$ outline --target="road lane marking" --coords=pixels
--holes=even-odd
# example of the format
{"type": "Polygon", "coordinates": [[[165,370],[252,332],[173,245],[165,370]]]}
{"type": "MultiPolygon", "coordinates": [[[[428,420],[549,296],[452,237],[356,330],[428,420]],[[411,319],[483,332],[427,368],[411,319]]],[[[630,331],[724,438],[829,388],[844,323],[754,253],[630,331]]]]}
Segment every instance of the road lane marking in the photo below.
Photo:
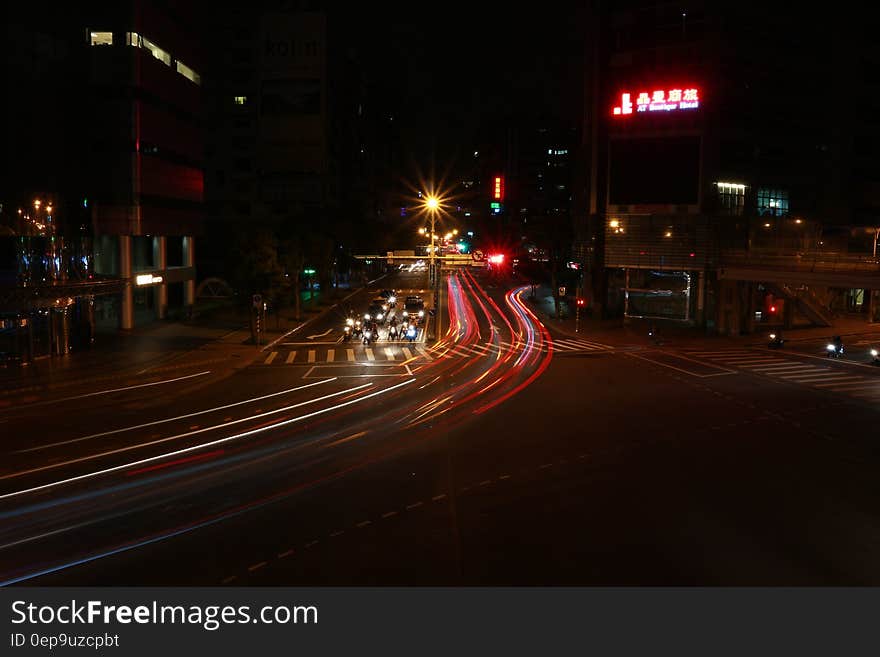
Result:
{"type": "Polygon", "coordinates": [[[259,569],[266,566],[268,562],[264,561],[252,565],[247,568],[248,572],[254,572],[259,569]]]}
{"type": "Polygon", "coordinates": [[[387,360],[391,361],[395,361],[396,359],[392,349],[390,348],[386,348],[384,349],[386,356],[387,360]]]}
{"type": "Polygon", "coordinates": [[[381,518],[384,519],[392,517],[398,514],[398,512],[396,511],[391,511],[381,515],[381,518]]]}
{"type": "Polygon", "coordinates": [[[277,558],[282,559],[290,556],[294,553],[294,549],[290,549],[277,555],[277,558]]]}
{"type": "Polygon", "coordinates": [[[406,506],[406,510],[411,510],[419,507],[423,505],[423,502],[420,501],[406,506]]]}
{"type": "Polygon", "coordinates": [[[448,496],[445,494],[440,494],[433,497],[432,496],[432,501],[440,501],[446,498],[448,496]]]}
{"type": "Polygon", "coordinates": [[[335,358],[335,349],[328,349],[327,352],[327,361],[325,362],[331,363],[329,362],[334,362],[335,358]]]}
{"type": "Polygon", "coordinates": [[[272,351],[267,357],[264,362],[264,364],[268,365],[272,363],[275,358],[277,357],[278,353],[277,351],[272,351]]]}
{"type": "Polygon", "coordinates": [[[289,352],[289,353],[286,360],[286,364],[290,364],[293,363],[296,357],[297,351],[293,350],[289,352]]]}
{"type": "Polygon", "coordinates": [[[232,575],[223,579],[220,584],[228,584],[236,580],[237,576],[236,575],[232,575]]]}
{"type": "Polygon", "coordinates": [[[347,359],[350,363],[355,361],[354,350],[350,348],[346,350],[347,355],[347,359]]]}
{"type": "Polygon", "coordinates": [[[416,346],[415,349],[420,355],[428,360],[428,361],[432,361],[433,359],[427,352],[424,347],[420,346],[416,346]]]}
{"type": "Polygon", "coordinates": [[[342,535],[344,532],[344,530],[337,530],[329,534],[329,537],[333,538],[342,535]]]}
{"type": "Polygon", "coordinates": [[[406,361],[407,360],[411,360],[413,357],[412,353],[409,348],[403,346],[402,351],[404,355],[406,361]]]}
{"type": "Polygon", "coordinates": [[[372,349],[370,348],[365,348],[365,353],[368,361],[375,361],[375,357],[372,349]]]}
{"type": "Polygon", "coordinates": [[[369,520],[365,520],[356,524],[357,529],[358,528],[363,528],[373,523],[369,520]]]}
{"type": "Polygon", "coordinates": [[[308,363],[315,363],[316,361],[316,350],[309,350],[308,355],[308,363]]]}
{"type": "Polygon", "coordinates": [[[848,380],[841,379],[825,383],[814,384],[817,387],[826,387],[836,391],[839,388],[869,388],[877,386],[877,382],[870,382],[870,381],[860,377],[853,377],[848,379],[849,383],[845,382],[848,380]]]}
{"type": "Polygon", "coordinates": [[[808,374],[786,375],[779,377],[788,380],[798,382],[805,382],[823,380],[845,378],[850,376],[842,373],[838,374],[827,372],[818,372],[813,374],[808,374]]]}

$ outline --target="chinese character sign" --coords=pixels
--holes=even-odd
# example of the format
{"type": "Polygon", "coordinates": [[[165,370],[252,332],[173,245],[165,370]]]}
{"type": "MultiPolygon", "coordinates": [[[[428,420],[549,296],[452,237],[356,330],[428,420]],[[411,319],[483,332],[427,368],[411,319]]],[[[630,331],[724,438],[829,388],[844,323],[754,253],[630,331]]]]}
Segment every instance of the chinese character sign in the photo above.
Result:
{"type": "Polygon", "coordinates": [[[700,89],[692,88],[677,88],[642,91],[637,94],[626,92],[620,94],[620,104],[613,108],[613,115],[618,116],[644,112],[663,112],[696,109],[700,106],[700,89]]]}
{"type": "Polygon", "coordinates": [[[503,176],[494,176],[494,184],[492,198],[497,201],[503,200],[504,189],[503,180],[503,176]]]}

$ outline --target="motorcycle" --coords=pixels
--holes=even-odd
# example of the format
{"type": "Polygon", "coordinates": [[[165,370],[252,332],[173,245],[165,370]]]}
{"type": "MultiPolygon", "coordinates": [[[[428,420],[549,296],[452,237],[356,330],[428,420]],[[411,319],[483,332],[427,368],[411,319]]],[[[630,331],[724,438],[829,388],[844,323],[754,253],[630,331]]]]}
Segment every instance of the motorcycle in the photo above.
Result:
{"type": "Polygon", "coordinates": [[[409,325],[406,331],[406,337],[410,343],[414,342],[417,332],[415,325],[409,325]]]}
{"type": "Polygon", "coordinates": [[[352,326],[346,325],[343,329],[343,342],[350,342],[352,335],[352,326]]]}
{"type": "Polygon", "coordinates": [[[783,348],[785,340],[778,334],[772,333],[768,336],[770,337],[770,341],[768,345],[769,348],[783,348]]]}
{"type": "Polygon", "coordinates": [[[880,366],[880,351],[875,348],[870,349],[870,354],[872,358],[871,364],[876,366],[880,366]]]}
{"type": "Polygon", "coordinates": [[[367,345],[371,344],[374,338],[372,330],[366,328],[363,332],[363,345],[367,345]]]}
{"type": "Polygon", "coordinates": [[[358,337],[362,336],[363,327],[362,323],[359,319],[353,322],[352,332],[353,336],[358,337]]]}
{"type": "Polygon", "coordinates": [[[388,340],[398,340],[399,336],[398,329],[396,325],[392,325],[389,329],[388,334],[388,340]]]}
{"type": "Polygon", "coordinates": [[[839,336],[835,336],[832,342],[828,343],[826,347],[826,352],[827,356],[834,358],[841,358],[844,353],[844,346],[839,336]]]}

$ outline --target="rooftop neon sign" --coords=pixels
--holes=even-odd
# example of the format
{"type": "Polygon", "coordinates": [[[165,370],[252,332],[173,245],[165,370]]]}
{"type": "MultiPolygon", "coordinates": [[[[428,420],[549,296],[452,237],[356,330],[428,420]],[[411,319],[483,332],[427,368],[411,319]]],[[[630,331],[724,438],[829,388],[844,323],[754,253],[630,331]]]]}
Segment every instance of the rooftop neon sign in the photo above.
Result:
{"type": "Polygon", "coordinates": [[[643,112],[663,112],[696,109],[700,106],[700,90],[696,88],[674,88],[667,90],[655,90],[651,93],[644,91],[637,94],[633,101],[633,94],[626,92],[621,93],[620,100],[620,105],[613,107],[614,116],[643,112]]]}

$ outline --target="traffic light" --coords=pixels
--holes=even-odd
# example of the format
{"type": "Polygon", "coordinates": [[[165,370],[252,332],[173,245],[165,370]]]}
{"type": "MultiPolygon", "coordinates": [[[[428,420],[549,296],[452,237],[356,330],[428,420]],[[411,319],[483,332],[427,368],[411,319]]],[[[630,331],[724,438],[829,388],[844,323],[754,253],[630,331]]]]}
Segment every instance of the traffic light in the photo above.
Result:
{"type": "Polygon", "coordinates": [[[771,314],[775,314],[777,310],[777,308],[775,305],[771,305],[769,309],[769,310],[771,314]]]}
{"type": "Polygon", "coordinates": [[[584,307],[586,304],[586,300],[583,298],[578,297],[580,298],[577,298],[576,303],[578,307],[584,307]]]}

